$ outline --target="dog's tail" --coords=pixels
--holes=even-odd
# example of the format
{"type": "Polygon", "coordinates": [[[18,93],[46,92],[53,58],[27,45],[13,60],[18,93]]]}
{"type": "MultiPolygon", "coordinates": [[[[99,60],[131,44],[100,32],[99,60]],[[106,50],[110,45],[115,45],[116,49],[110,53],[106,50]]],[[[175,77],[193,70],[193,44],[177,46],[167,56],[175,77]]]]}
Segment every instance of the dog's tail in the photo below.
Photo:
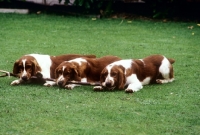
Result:
{"type": "Polygon", "coordinates": [[[171,58],[168,58],[169,61],[172,65],[175,61],[175,60],[171,58]]]}

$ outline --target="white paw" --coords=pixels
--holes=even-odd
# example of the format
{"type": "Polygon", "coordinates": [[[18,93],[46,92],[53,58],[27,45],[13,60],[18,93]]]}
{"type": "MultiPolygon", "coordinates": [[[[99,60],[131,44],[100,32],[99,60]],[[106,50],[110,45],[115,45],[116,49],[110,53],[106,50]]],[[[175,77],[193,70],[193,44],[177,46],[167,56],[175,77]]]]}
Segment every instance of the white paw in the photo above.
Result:
{"type": "Polygon", "coordinates": [[[44,85],[44,86],[49,87],[56,85],[56,82],[51,81],[47,81],[44,85]]]}
{"type": "Polygon", "coordinates": [[[12,81],[10,85],[16,85],[20,84],[21,81],[19,80],[15,80],[13,81],[12,81]]]}
{"type": "Polygon", "coordinates": [[[155,81],[159,84],[162,84],[172,82],[174,81],[174,78],[170,78],[172,79],[158,79],[155,81]]]}
{"type": "Polygon", "coordinates": [[[64,86],[66,87],[64,88],[71,90],[76,86],[73,84],[69,84],[64,86]]]}
{"type": "Polygon", "coordinates": [[[130,93],[136,92],[143,88],[142,84],[139,82],[137,83],[132,83],[128,85],[128,86],[125,90],[125,92],[130,93]]]}
{"type": "Polygon", "coordinates": [[[162,84],[163,83],[161,79],[157,79],[156,81],[158,84],[162,84]]]}
{"type": "Polygon", "coordinates": [[[101,86],[94,86],[93,89],[95,91],[99,91],[103,90],[103,87],[101,86]]]}
{"type": "Polygon", "coordinates": [[[126,88],[128,89],[125,89],[126,94],[127,93],[131,93],[136,92],[134,90],[130,89],[126,88]]]}

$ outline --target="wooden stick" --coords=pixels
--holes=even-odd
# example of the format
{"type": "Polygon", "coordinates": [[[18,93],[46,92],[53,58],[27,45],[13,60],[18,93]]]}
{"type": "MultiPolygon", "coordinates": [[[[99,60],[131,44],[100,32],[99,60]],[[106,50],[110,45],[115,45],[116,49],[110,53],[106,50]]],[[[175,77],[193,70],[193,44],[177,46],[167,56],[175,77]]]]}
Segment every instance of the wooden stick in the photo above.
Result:
{"type": "Polygon", "coordinates": [[[42,78],[35,76],[31,76],[31,79],[39,79],[37,78],[43,79],[47,81],[55,81],[55,79],[49,78],[44,78],[40,77],[42,78]]]}
{"type": "Polygon", "coordinates": [[[18,77],[19,77],[19,76],[10,72],[2,70],[0,70],[0,72],[5,73],[4,75],[0,75],[0,77],[10,76],[9,77],[11,76],[18,77]]]}
{"type": "MultiPolygon", "coordinates": [[[[67,84],[74,84],[81,85],[96,86],[100,86],[101,85],[100,82],[96,82],[92,83],[88,82],[72,81],[68,81],[67,84]]],[[[9,76],[19,77],[19,76],[10,72],[2,70],[0,70],[0,72],[6,73],[5,74],[0,76],[0,77],[4,77],[8,76],[11,77],[9,76]]],[[[57,80],[50,78],[41,78],[43,77],[40,78],[36,76],[31,76],[31,79],[42,79],[46,81],[54,81],[54,82],[57,80]]]]}
{"type": "MultiPolygon", "coordinates": [[[[100,82],[87,82],[73,81],[69,81],[65,84],[67,85],[68,84],[73,84],[82,85],[95,86],[100,86],[101,85],[100,82]]],[[[56,82],[56,80],[51,78],[42,78],[47,81],[52,81],[56,82]]],[[[33,76],[30,78],[37,79],[37,77],[35,76],[33,76]]]]}
{"type": "Polygon", "coordinates": [[[75,84],[82,85],[95,86],[101,86],[100,82],[86,82],[72,81],[68,81],[67,84],[75,84]]]}

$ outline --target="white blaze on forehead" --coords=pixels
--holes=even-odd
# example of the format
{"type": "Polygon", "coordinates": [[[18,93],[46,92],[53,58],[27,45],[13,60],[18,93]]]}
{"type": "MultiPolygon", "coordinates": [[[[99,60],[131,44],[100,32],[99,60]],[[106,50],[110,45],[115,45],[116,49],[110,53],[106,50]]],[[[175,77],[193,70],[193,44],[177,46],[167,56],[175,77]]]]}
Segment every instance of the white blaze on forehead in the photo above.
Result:
{"type": "Polygon", "coordinates": [[[113,66],[113,65],[110,64],[110,66],[109,64],[106,68],[108,72],[109,75],[111,71],[111,70],[113,66]]]}
{"type": "Polygon", "coordinates": [[[26,56],[31,56],[35,58],[39,65],[41,69],[41,72],[44,78],[51,78],[50,73],[50,68],[52,64],[52,62],[49,55],[34,54],[30,54],[26,56]]]}
{"type": "Polygon", "coordinates": [[[22,61],[24,69],[25,69],[25,67],[26,59],[23,59],[22,61]]]}
{"type": "MultiPolygon", "coordinates": [[[[110,82],[113,87],[114,83],[114,79],[111,75],[111,71],[114,66],[119,66],[120,65],[124,67],[126,69],[131,68],[133,60],[132,59],[129,59],[125,60],[120,60],[112,63],[107,66],[106,67],[106,68],[108,72],[108,74],[105,80],[106,81],[101,84],[104,86],[106,85],[106,82],[110,82]]],[[[126,74],[126,70],[125,73],[123,74],[126,74]]]]}
{"type": "Polygon", "coordinates": [[[63,75],[59,76],[59,78],[57,80],[57,82],[61,81],[65,81],[63,80],[65,79],[63,75]]]}
{"type": "Polygon", "coordinates": [[[112,75],[110,73],[113,66],[114,65],[108,65],[106,68],[108,72],[107,76],[105,80],[106,81],[101,84],[104,86],[106,85],[106,82],[112,82],[113,83],[114,82],[114,78],[110,76],[112,75]]]}
{"type": "Polygon", "coordinates": [[[124,67],[126,69],[131,68],[133,60],[132,59],[128,59],[126,60],[121,60],[111,63],[110,65],[114,66],[115,65],[119,66],[120,65],[124,67]]]}
{"type": "Polygon", "coordinates": [[[23,59],[22,61],[24,70],[23,68],[23,71],[22,76],[26,76],[27,74],[26,70],[25,69],[26,59],[23,59]]]}
{"type": "MultiPolygon", "coordinates": [[[[132,59],[128,59],[126,60],[121,60],[114,62],[110,64],[106,67],[109,73],[110,73],[110,72],[112,68],[112,67],[116,65],[117,66],[121,65],[122,66],[126,69],[127,69],[131,68],[133,61],[132,59]]],[[[126,72],[125,73],[126,75],[126,72]]]]}
{"type": "Polygon", "coordinates": [[[62,69],[62,71],[64,71],[66,67],[67,66],[63,66],[62,69]]]}
{"type": "MultiPolygon", "coordinates": [[[[63,74],[59,76],[57,80],[57,82],[62,81],[65,79],[63,75],[63,74]]],[[[63,66],[62,69],[62,71],[64,71],[66,67],[67,66],[63,66]]]]}
{"type": "Polygon", "coordinates": [[[81,64],[81,62],[87,62],[85,59],[81,58],[77,58],[69,61],[67,62],[75,62],[79,64],[80,66],[81,64]]]}

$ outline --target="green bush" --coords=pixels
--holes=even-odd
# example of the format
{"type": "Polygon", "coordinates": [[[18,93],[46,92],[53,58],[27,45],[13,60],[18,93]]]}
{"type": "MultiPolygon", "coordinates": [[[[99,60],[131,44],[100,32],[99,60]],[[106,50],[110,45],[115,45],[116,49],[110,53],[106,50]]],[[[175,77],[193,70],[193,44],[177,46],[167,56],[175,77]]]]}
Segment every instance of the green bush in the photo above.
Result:
{"type": "Polygon", "coordinates": [[[186,0],[180,0],[182,1],[178,0],[143,0],[147,3],[145,4],[149,4],[152,9],[153,17],[154,18],[165,18],[171,16],[174,12],[175,9],[174,8],[177,3],[181,4],[181,3],[185,1],[186,0]]]}
{"type": "MultiPolygon", "coordinates": [[[[74,5],[75,6],[82,7],[83,11],[86,13],[100,13],[100,10],[104,12],[104,15],[108,14],[112,12],[112,8],[111,10],[113,3],[114,0],[104,0],[106,1],[100,0],[75,0],[74,5]]],[[[69,0],[65,0],[65,3],[70,3],[70,1],[69,0]]],[[[58,1],[61,2],[61,0],[58,1]]]]}

